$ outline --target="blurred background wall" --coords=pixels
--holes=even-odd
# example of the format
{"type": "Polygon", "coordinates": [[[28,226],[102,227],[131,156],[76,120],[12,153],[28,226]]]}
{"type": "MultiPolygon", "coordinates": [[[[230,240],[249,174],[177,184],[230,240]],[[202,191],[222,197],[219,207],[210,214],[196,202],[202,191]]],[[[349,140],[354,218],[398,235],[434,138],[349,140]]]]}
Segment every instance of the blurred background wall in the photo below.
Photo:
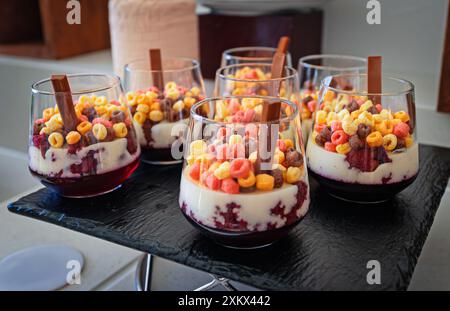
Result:
{"type": "Polygon", "coordinates": [[[398,74],[414,81],[417,88],[417,106],[432,109],[436,108],[442,58],[448,1],[444,0],[381,0],[381,25],[368,25],[366,21],[366,1],[358,0],[331,0],[324,7],[324,25],[322,47],[324,53],[340,53],[364,56],[378,54],[383,56],[384,68],[386,72],[398,74]],[[431,98],[424,98],[423,93],[430,94],[431,98]]]}

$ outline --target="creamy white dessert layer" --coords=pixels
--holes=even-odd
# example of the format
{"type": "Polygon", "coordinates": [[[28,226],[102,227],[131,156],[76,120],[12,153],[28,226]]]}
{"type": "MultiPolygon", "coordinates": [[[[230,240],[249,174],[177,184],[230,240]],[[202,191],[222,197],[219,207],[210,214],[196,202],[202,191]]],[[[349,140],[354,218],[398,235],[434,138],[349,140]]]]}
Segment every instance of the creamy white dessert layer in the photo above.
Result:
{"type": "Polygon", "coordinates": [[[33,146],[29,147],[29,168],[42,175],[53,176],[62,171],[61,177],[79,177],[79,174],[73,174],[70,170],[71,164],[81,164],[84,157],[91,151],[97,152],[93,155],[97,162],[97,174],[100,174],[116,170],[129,164],[137,158],[140,154],[140,146],[135,154],[131,155],[127,149],[127,138],[120,138],[110,142],[101,142],[84,147],[75,154],[68,153],[68,148],[56,148],[50,147],[45,154],[45,158],[42,157],[40,149],[33,146]]]}
{"type": "MultiPolygon", "coordinates": [[[[194,217],[204,225],[216,228],[215,221],[224,224],[224,219],[219,213],[227,211],[227,205],[233,203],[237,204],[241,208],[234,208],[239,220],[244,220],[248,225],[249,230],[265,231],[269,223],[275,224],[277,229],[285,225],[286,219],[271,213],[272,209],[280,202],[285,209],[285,214],[290,212],[297,204],[297,198],[298,186],[286,184],[283,187],[266,192],[258,191],[252,193],[238,194],[231,195],[223,192],[214,191],[198,185],[185,173],[183,173],[181,179],[179,203],[181,207],[185,202],[187,214],[193,213],[194,217]]],[[[309,189],[306,190],[306,198],[301,207],[297,212],[297,217],[301,218],[307,213],[309,206],[309,189]]]]}
{"type": "Polygon", "coordinates": [[[308,166],[312,171],[324,177],[339,181],[350,183],[367,184],[383,184],[383,180],[389,179],[387,183],[396,183],[412,177],[418,173],[419,165],[418,144],[416,143],[403,152],[395,153],[389,152],[388,156],[393,162],[380,164],[374,172],[363,172],[356,168],[350,168],[349,163],[345,160],[346,156],[338,153],[330,152],[319,146],[312,140],[312,135],[310,135],[307,146],[306,154],[308,166]]]}
{"type": "Polygon", "coordinates": [[[170,148],[173,142],[177,139],[177,135],[180,131],[187,123],[189,119],[184,119],[177,122],[170,122],[164,121],[159,123],[155,125],[151,128],[151,133],[153,141],[148,144],[141,125],[134,120],[133,121],[136,132],[138,139],[140,145],[145,146],[149,145],[149,147],[157,149],[170,148]]]}

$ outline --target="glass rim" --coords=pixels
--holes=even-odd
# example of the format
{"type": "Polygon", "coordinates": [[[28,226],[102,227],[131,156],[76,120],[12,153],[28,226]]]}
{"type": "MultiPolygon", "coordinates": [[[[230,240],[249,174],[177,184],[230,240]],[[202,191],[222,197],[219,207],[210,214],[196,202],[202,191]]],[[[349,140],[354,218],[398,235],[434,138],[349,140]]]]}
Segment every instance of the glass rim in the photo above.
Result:
{"type": "MultiPolygon", "coordinates": [[[[98,92],[103,91],[114,88],[119,85],[120,87],[120,78],[116,75],[105,74],[99,73],[80,73],[76,74],[68,74],[66,75],[68,79],[74,77],[104,77],[108,78],[111,83],[106,86],[104,86],[78,91],[71,91],[71,95],[82,95],[82,94],[98,92]]],[[[55,95],[55,91],[48,91],[40,89],[39,88],[42,84],[51,82],[51,78],[46,78],[35,82],[31,85],[32,93],[36,94],[49,95],[55,95]]]]}
{"type": "MultiPolygon", "coordinates": [[[[247,51],[252,51],[250,50],[259,51],[257,50],[264,51],[268,51],[275,52],[276,48],[272,47],[262,46],[246,46],[242,47],[237,47],[228,49],[223,52],[223,54],[226,59],[247,60],[272,60],[272,57],[256,57],[242,56],[232,55],[231,53],[247,51]]],[[[290,56],[290,52],[286,52],[286,57],[290,56]]]]}
{"type": "Polygon", "coordinates": [[[226,69],[238,67],[245,67],[260,66],[267,67],[272,66],[272,64],[262,63],[244,63],[240,64],[229,65],[219,68],[216,72],[216,76],[222,80],[228,80],[236,82],[257,82],[264,83],[278,81],[280,82],[283,81],[298,77],[298,73],[296,69],[288,66],[283,67],[288,70],[289,74],[283,77],[274,79],[273,78],[260,80],[261,79],[247,79],[231,78],[220,72],[224,71],[226,69]]]}
{"type": "Polygon", "coordinates": [[[168,72],[166,73],[173,72],[179,72],[188,71],[200,68],[200,64],[198,60],[192,58],[182,57],[162,57],[163,64],[165,60],[175,60],[184,61],[191,64],[179,69],[164,69],[160,71],[161,70],[151,70],[150,68],[146,69],[135,69],[131,68],[131,66],[142,62],[146,62],[149,61],[143,58],[131,61],[124,66],[124,71],[127,72],[146,72],[150,73],[155,72],[164,72],[162,73],[168,72]]]}
{"type": "Polygon", "coordinates": [[[278,101],[286,104],[293,109],[293,113],[289,116],[270,121],[262,121],[248,122],[254,124],[275,124],[285,122],[290,122],[294,120],[298,116],[299,112],[297,105],[293,102],[289,100],[277,97],[271,96],[249,95],[231,95],[227,96],[222,96],[206,98],[196,103],[191,107],[190,112],[190,117],[198,121],[208,123],[212,123],[219,124],[224,126],[234,124],[244,124],[241,122],[229,122],[219,121],[206,117],[200,115],[195,111],[203,105],[209,102],[214,101],[224,100],[238,98],[236,99],[252,98],[265,99],[267,100],[278,101]]]}
{"type": "Polygon", "coordinates": [[[400,84],[407,86],[407,89],[402,91],[392,92],[370,93],[366,91],[351,91],[341,89],[336,87],[332,87],[326,84],[326,81],[331,78],[331,79],[335,78],[356,77],[367,77],[367,74],[340,74],[336,75],[330,75],[324,78],[321,82],[321,88],[325,88],[334,92],[343,94],[361,96],[379,96],[383,97],[390,96],[399,96],[414,92],[415,88],[413,83],[408,80],[401,78],[393,77],[385,75],[382,75],[382,81],[394,81],[400,84]]]}
{"type": "Polygon", "coordinates": [[[351,71],[365,69],[367,65],[367,60],[366,58],[349,55],[329,54],[315,54],[306,56],[300,58],[298,63],[300,67],[310,68],[314,69],[334,71],[351,71]],[[326,59],[347,60],[358,61],[364,64],[360,66],[340,67],[336,66],[318,65],[313,64],[306,62],[312,60],[317,60],[319,59],[326,59]]]}

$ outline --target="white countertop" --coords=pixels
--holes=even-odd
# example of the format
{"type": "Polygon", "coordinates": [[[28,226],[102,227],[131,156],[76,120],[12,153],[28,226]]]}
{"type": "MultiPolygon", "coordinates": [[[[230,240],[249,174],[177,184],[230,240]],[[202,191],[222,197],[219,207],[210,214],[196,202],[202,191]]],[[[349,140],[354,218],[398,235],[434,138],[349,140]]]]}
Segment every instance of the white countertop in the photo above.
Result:
{"type": "MultiPolygon", "coordinates": [[[[7,204],[42,187],[40,186],[20,194],[0,204],[0,259],[12,253],[32,246],[49,244],[56,245],[64,244],[72,247],[80,251],[83,255],[85,259],[85,264],[81,274],[81,285],[68,285],[61,290],[100,290],[106,287],[112,282],[128,272],[131,269],[134,274],[136,262],[140,257],[142,253],[132,249],[124,247],[79,233],[51,224],[14,214],[7,210],[7,204]]],[[[127,290],[132,289],[132,285],[123,288],[127,290]]]]}

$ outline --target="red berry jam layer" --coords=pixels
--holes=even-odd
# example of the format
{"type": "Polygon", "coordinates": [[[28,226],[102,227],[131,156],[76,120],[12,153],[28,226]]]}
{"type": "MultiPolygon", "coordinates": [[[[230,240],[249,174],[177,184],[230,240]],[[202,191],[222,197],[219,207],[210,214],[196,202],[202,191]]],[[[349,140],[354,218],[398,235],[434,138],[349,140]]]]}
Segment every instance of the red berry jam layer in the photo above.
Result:
{"type": "Polygon", "coordinates": [[[230,231],[217,229],[202,225],[194,220],[183,212],[183,214],[188,221],[204,235],[210,238],[216,242],[227,247],[248,249],[253,248],[263,247],[271,244],[288,235],[289,233],[301,220],[299,219],[293,223],[279,228],[263,231],[230,231]]]}
{"type": "Polygon", "coordinates": [[[335,196],[349,201],[366,202],[382,202],[390,199],[413,183],[417,176],[407,177],[401,181],[393,183],[389,183],[390,179],[389,177],[384,180],[385,184],[366,184],[348,183],[331,179],[320,175],[311,170],[310,171],[311,176],[317,180],[321,185],[327,189],[329,193],[335,196]]]}
{"type": "Polygon", "coordinates": [[[305,216],[309,206],[309,195],[307,183],[300,181],[293,184],[286,184],[279,188],[269,192],[261,191],[231,195],[223,192],[216,191],[197,185],[197,183],[184,173],[182,177],[180,189],[180,207],[185,215],[204,229],[217,240],[223,244],[246,247],[269,244],[281,236],[272,232],[286,233],[290,230],[279,230],[283,228],[295,224],[305,216]],[[237,237],[235,241],[226,241],[229,236],[237,237]]]}
{"type": "Polygon", "coordinates": [[[30,172],[41,180],[42,184],[54,190],[63,196],[72,197],[89,197],[106,193],[118,187],[135,171],[139,164],[139,157],[136,157],[133,161],[126,165],[115,170],[99,174],[93,174],[89,175],[89,171],[95,171],[94,167],[97,161],[92,156],[91,160],[85,161],[80,165],[82,171],[86,171],[88,174],[77,177],[67,177],[63,178],[56,176],[51,177],[39,174],[30,168],[30,172]]]}

